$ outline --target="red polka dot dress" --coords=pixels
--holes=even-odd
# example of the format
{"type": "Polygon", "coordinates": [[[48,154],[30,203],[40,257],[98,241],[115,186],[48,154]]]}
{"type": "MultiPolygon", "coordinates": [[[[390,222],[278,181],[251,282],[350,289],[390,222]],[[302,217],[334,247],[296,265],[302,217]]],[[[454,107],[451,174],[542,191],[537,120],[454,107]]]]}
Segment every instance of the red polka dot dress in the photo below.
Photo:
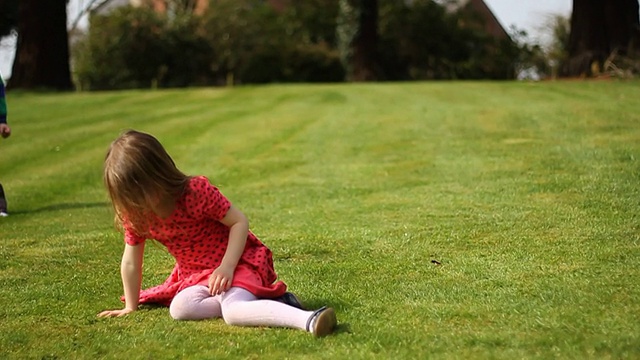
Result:
{"type": "MultiPolygon", "coordinates": [[[[177,202],[172,214],[166,220],[156,216],[152,221],[148,237],[156,240],[166,246],[167,250],[176,259],[176,264],[172,272],[163,284],[140,291],[140,303],[156,303],[168,306],[177,293],[187,287],[198,284],[207,284],[210,275],[220,264],[227,248],[230,229],[219,221],[225,216],[231,205],[227,198],[203,176],[191,178],[185,192],[177,202]]],[[[249,232],[244,251],[235,270],[232,286],[244,288],[260,298],[274,298],[283,295],[287,286],[281,281],[275,282],[277,277],[273,264],[272,253],[253,233],[249,232]]],[[[145,237],[139,236],[132,230],[125,226],[125,242],[131,246],[145,242],[145,237]]]]}

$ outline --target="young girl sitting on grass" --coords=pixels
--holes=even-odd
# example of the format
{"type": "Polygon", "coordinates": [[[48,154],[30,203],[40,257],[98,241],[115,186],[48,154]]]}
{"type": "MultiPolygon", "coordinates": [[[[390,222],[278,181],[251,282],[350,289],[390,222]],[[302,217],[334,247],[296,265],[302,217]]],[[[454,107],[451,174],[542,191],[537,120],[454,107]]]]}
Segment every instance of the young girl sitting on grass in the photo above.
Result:
{"type": "Polygon", "coordinates": [[[187,176],[181,172],[156,138],[148,134],[131,130],[124,133],[111,144],[104,163],[104,181],[114,208],[117,224],[123,229],[125,246],[121,264],[121,274],[124,290],[124,309],[102,311],[98,316],[107,317],[123,316],[136,310],[139,304],[154,303],[169,306],[171,316],[178,320],[195,320],[222,317],[227,324],[242,326],[290,327],[305,330],[319,336],[329,335],[336,327],[336,317],[333,308],[323,307],[315,311],[305,311],[292,294],[286,292],[286,285],[276,279],[271,251],[249,230],[248,219],[203,176],[187,176]],[[176,261],[173,271],[163,284],[141,291],[143,254],[146,239],[153,239],[163,244],[176,261]]]}

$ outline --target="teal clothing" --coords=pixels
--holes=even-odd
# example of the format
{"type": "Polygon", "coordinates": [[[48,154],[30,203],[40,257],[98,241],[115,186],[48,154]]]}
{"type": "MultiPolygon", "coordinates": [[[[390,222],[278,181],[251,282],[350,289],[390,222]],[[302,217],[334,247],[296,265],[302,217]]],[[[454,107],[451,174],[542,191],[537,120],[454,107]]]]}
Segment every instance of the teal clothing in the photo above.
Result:
{"type": "MultiPolygon", "coordinates": [[[[6,123],[7,113],[7,109],[5,97],[5,89],[4,82],[0,73],[0,124],[6,123]]],[[[0,183],[0,216],[7,216],[7,205],[5,197],[4,190],[0,183]]]]}
{"type": "Polygon", "coordinates": [[[1,74],[0,76],[0,123],[6,123],[7,121],[7,109],[5,95],[5,90],[4,79],[3,81],[1,74]]]}

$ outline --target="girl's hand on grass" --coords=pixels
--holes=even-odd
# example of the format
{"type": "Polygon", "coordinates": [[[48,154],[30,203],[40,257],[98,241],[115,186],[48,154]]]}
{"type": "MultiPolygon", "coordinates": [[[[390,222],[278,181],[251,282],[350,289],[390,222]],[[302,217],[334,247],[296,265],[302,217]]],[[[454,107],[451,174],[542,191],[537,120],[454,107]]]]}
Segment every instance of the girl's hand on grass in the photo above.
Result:
{"type": "Polygon", "coordinates": [[[133,312],[134,310],[126,308],[122,309],[116,310],[106,310],[98,314],[98,317],[121,317],[133,312]]]}
{"type": "Polygon", "coordinates": [[[230,288],[233,280],[234,270],[233,268],[229,268],[222,266],[220,266],[212,273],[209,279],[209,290],[210,294],[214,296],[221,294],[226,291],[230,288]]]}

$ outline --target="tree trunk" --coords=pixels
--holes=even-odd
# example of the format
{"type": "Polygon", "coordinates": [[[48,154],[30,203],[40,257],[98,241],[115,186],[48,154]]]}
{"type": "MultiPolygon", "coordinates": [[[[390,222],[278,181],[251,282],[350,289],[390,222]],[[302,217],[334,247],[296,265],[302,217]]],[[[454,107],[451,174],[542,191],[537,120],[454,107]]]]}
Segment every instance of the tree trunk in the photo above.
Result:
{"type": "Polygon", "coordinates": [[[340,12],[338,18],[338,27],[337,31],[340,44],[339,46],[346,71],[348,81],[374,81],[378,79],[376,59],[378,36],[377,28],[378,22],[378,0],[340,0],[340,12]]]}
{"type": "Polygon", "coordinates": [[[17,23],[18,4],[18,0],[0,0],[0,37],[3,37],[9,35],[15,27],[17,23]]]}
{"type": "Polygon", "coordinates": [[[73,88],[70,72],[66,6],[68,0],[21,0],[19,4],[18,23],[18,40],[15,59],[13,65],[9,87],[25,89],[40,89],[44,88],[60,90],[69,90],[73,88]]]}
{"type": "Polygon", "coordinates": [[[353,72],[351,75],[351,81],[373,81],[377,80],[376,67],[376,57],[378,37],[377,29],[378,7],[378,0],[361,0],[360,26],[360,30],[356,35],[353,44],[353,72]]]}
{"type": "Polygon", "coordinates": [[[569,57],[567,62],[563,67],[562,76],[585,76],[597,75],[603,68],[605,60],[613,53],[624,56],[632,56],[638,48],[640,37],[639,27],[640,23],[638,14],[639,8],[638,0],[573,0],[573,9],[571,19],[571,27],[568,47],[569,57]]]}

